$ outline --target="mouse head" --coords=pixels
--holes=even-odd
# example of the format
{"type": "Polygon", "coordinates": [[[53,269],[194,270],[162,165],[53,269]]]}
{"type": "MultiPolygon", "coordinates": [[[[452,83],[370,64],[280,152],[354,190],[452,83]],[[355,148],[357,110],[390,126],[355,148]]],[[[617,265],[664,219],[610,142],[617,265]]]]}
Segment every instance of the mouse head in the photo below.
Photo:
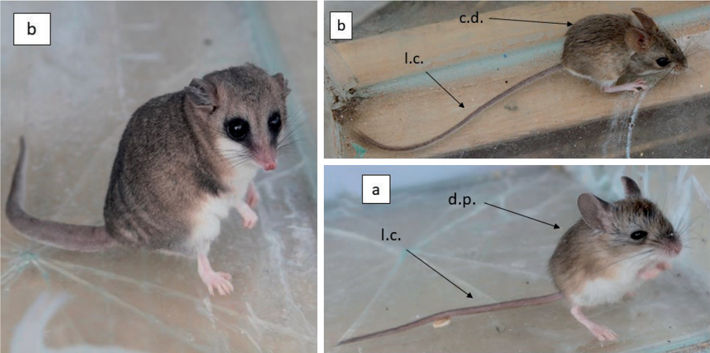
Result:
{"type": "Polygon", "coordinates": [[[672,36],[658,27],[652,18],[645,13],[640,7],[631,9],[642,28],[631,26],[627,31],[625,35],[625,40],[628,46],[638,54],[636,59],[641,62],[643,66],[638,74],[648,74],[656,72],[668,72],[679,73],[687,68],[687,60],[684,54],[672,36]]]}
{"type": "Polygon", "coordinates": [[[584,221],[589,227],[608,235],[608,244],[620,253],[636,253],[643,252],[651,257],[673,257],[680,253],[682,246],[680,238],[675,232],[673,227],[654,203],[642,197],[639,187],[632,179],[625,176],[621,178],[625,189],[626,198],[613,203],[609,203],[591,194],[587,193],[580,195],[578,199],[578,206],[584,221]]]}
{"type": "Polygon", "coordinates": [[[282,74],[269,75],[262,69],[252,64],[247,64],[211,73],[200,79],[194,79],[185,89],[186,97],[185,102],[187,110],[196,116],[197,120],[207,125],[208,129],[217,140],[215,146],[232,165],[250,162],[266,170],[276,169],[277,151],[287,119],[286,108],[286,97],[290,91],[282,74]]]}

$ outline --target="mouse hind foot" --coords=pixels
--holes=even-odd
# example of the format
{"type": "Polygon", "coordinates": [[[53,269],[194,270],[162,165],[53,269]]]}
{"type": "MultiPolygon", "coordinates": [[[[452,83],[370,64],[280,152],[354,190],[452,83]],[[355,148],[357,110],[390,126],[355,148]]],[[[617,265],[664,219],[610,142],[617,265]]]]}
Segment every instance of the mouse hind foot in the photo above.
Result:
{"type": "Polygon", "coordinates": [[[587,318],[581,310],[580,306],[574,305],[570,311],[574,318],[583,325],[600,341],[616,341],[618,337],[614,331],[602,325],[593,322],[587,318]]]}
{"type": "Polygon", "coordinates": [[[231,276],[229,273],[221,272],[217,272],[213,270],[206,255],[200,254],[198,257],[198,273],[202,281],[206,285],[210,295],[214,295],[215,290],[221,295],[226,295],[233,292],[234,288],[231,282],[231,276]]]}
{"type": "Polygon", "coordinates": [[[603,88],[604,93],[611,93],[627,91],[638,92],[638,91],[647,90],[649,86],[644,79],[638,79],[633,82],[631,82],[619,85],[605,86],[603,88]]]}

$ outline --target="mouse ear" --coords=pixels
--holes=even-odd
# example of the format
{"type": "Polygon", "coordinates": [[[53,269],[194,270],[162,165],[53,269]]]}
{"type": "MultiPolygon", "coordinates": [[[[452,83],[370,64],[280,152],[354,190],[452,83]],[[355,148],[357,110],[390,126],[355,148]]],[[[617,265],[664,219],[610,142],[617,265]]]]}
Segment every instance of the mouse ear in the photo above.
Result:
{"type": "Polygon", "coordinates": [[[605,201],[588,192],[579,196],[577,202],[580,212],[584,221],[590,228],[607,232],[612,231],[612,220],[611,205],[605,201]]]}
{"type": "Polygon", "coordinates": [[[640,189],[636,182],[632,179],[628,177],[622,175],[621,180],[625,190],[626,197],[629,198],[641,198],[642,194],[640,189]]]}
{"type": "Polygon", "coordinates": [[[215,109],[217,100],[216,97],[216,90],[214,86],[206,80],[195,78],[190,83],[184,90],[186,94],[186,103],[196,110],[211,113],[215,109]]]}
{"type": "Polygon", "coordinates": [[[644,31],[640,29],[635,27],[631,27],[626,31],[625,36],[625,40],[626,44],[636,52],[644,52],[648,50],[651,46],[652,40],[650,36],[644,31]]]}
{"type": "Polygon", "coordinates": [[[282,90],[282,98],[286,99],[286,97],[290,92],[290,90],[288,86],[288,82],[284,77],[282,73],[278,73],[272,76],[276,81],[279,85],[282,90]]]}
{"type": "Polygon", "coordinates": [[[639,8],[632,8],[631,10],[638,19],[645,30],[649,31],[650,33],[654,33],[659,31],[659,30],[655,22],[651,17],[647,15],[643,9],[639,8]]]}

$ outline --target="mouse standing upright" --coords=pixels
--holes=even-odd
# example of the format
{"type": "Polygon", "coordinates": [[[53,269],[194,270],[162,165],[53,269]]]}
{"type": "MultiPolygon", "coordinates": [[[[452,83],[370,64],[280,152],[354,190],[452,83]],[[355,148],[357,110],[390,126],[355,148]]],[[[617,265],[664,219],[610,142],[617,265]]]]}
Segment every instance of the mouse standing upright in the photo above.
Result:
{"type": "Polygon", "coordinates": [[[577,202],[582,217],[562,237],[549,261],[549,271],[559,292],[546,295],[484,305],[466,307],[439,312],[399,326],[347,339],[337,344],[345,344],[396,333],[433,322],[436,328],[447,322],[452,317],[544,304],[565,298],[572,305],[571,313],[575,319],[583,325],[600,341],[614,341],[618,336],[611,330],[588,319],[581,311],[582,307],[590,307],[618,301],[625,295],[630,294],[644,282],[654,278],[671,267],[669,261],[680,253],[683,244],[672,225],[654,203],[644,198],[636,182],[627,177],[621,177],[626,197],[611,204],[587,192],[579,196],[577,202]]]}
{"type": "Polygon", "coordinates": [[[482,112],[524,87],[549,75],[563,70],[575,76],[589,80],[600,86],[603,91],[608,93],[645,90],[669,74],[684,71],[687,67],[687,60],[683,52],[671,35],[659,28],[651,17],[640,8],[632,8],[633,16],[608,14],[587,16],[578,21],[567,30],[560,63],[528,77],[487,101],[454,126],[428,140],[405,146],[393,146],[381,143],[356,130],[355,134],[368,143],[384,150],[395,151],[411,151],[431,145],[454,133],[482,112]]]}
{"type": "Polygon", "coordinates": [[[20,152],[6,206],[6,214],[11,224],[27,237],[44,244],[68,250],[90,252],[103,250],[118,244],[134,248],[143,248],[197,257],[199,275],[211,295],[216,291],[223,296],[233,291],[230,274],[213,270],[207,257],[212,241],[220,234],[220,220],[226,217],[233,206],[239,212],[245,228],[252,228],[259,219],[253,209],[260,198],[252,181],[259,169],[268,171],[276,168],[277,151],[284,136],[282,132],[287,121],[286,100],[289,90],[282,74],[270,75],[255,65],[247,64],[210,73],[200,79],[195,79],[182,90],[152,99],[136,110],[127,125],[120,142],[112,170],[104,208],[105,226],[88,226],[67,224],[38,219],[26,213],[22,207],[24,197],[26,160],[24,140],[20,140],[20,152]]]}

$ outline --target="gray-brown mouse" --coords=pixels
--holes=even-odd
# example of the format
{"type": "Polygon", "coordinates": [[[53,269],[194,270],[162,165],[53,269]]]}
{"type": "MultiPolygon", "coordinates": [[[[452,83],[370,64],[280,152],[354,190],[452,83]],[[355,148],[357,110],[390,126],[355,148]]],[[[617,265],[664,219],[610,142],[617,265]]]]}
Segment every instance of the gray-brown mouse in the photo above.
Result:
{"type": "Polygon", "coordinates": [[[90,252],[103,250],[118,244],[135,248],[141,248],[197,257],[199,275],[212,295],[215,290],[224,296],[233,290],[230,274],[213,270],[207,257],[212,241],[220,234],[220,220],[226,217],[232,207],[236,208],[246,228],[253,228],[258,218],[253,208],[260,199],[252,181],[259,169],[270,170],[276,168],[277,154],[287,120],[286,97],[289,92],[287,82],[280,73],[272,76],[252,63],[211,73],[194,80],[182,90],[154,98],[137,109],[129,121],[121,138],[111,174],[104,209],[105,226],[89,226],[68,224],[34,218],[23,210],[26,157],[24,139],[20,139],[20,152],[6,206],[6,214],[10,223],[28,238],[47,245],[68,250],[90,252]]]}
{"type": "Polygon", "coordinates": [[[636,182],[627,177],[622,177],[626,198],[615,202],[609,203],[589,193],[579,195],[577,203],[582,217],[562,237],[549,261],[549,272],[559,292],[551,294],[485,305],[460,308],[433,314],[399,326],[344,340],[337,344],[346,344],[400,332],[429,323],[434,323],[435,327],[444,326],[452,317],[549,303],[564,298],[572,305],[571,314],[600,341],[614,341],[618,337],[612,330],[591,321],[581,312],[582,308],[617,302],[625,296],[630,294],[644,282],[654,278],[670,267],[669,261],[679,254],[682,248],[682,241],[672,225],[654,203],[644,198],[636,182]]]}
{"type": "Polygon", "coordinates": [[[479,114],[520,89],[548,75],[563,70],[573,75],[593,82],[600,86],[603,92],[610,93],[626,91],[639,91],[651,87],[670,73],[678,73],[687,69],[687,60],[683,52],[671,35],[658,27],[651,17],[639,8],[631,8],[634,16],[619,14],[607,14],[586,16],[567,29],[560,63],[528,77],[504,91],[480,106],[454,126],[426,141],[404,146],[394,146],[381,143],[358,130],[354,130],[356,137],[380,149],[391,151],[410,151],[429,146],[456,132],[479,114]]]}

